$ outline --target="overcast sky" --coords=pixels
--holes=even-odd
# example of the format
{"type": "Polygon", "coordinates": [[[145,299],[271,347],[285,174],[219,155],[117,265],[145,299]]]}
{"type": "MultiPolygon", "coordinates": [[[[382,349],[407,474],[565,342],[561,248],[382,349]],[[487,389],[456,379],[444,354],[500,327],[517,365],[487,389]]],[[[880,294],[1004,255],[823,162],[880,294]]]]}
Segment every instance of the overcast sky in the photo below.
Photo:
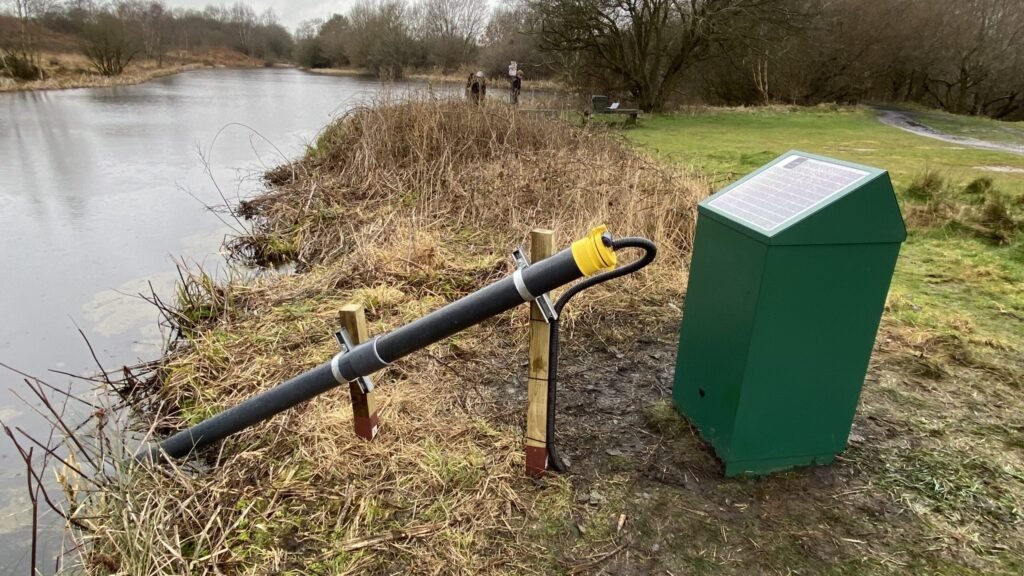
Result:
{"type": "MultiPolygon", "coordinates": [[[[356,0],[303,0],[288,2],[284,0],[242,0],[254,8],[257,15],[262,14],[264,9],[273,8],[274,13],[278,14],[278,21],[293,33],[301,21],[313,18],[329,18],[333,13],[344,14],[356,0]]],[[[211,4],[215,5],[226,6],[233,4],[235,0],[163,0],[168,6],[190,8],[203,8],[211,4]]],[[[502,0],[488,0],[489,5],[494,6],[502,0]]]]}
{"type": "MultiPolygon", "coordinates": [[[[274,0],[243,0],[252,7],[258,15],[268,8],[272,8],[276,14],[280,22],[290,30],[294,31],[300,21],[315,18],[322,18],[327,19],[332,13],[345,13],[356,0],[304,0],[296,1],[274,0]]],[[[166,4],[173,7],[203,8],[208,5],[230,5],[235,0],[227,1],[195,0],[165,0],[166,4]]]]}

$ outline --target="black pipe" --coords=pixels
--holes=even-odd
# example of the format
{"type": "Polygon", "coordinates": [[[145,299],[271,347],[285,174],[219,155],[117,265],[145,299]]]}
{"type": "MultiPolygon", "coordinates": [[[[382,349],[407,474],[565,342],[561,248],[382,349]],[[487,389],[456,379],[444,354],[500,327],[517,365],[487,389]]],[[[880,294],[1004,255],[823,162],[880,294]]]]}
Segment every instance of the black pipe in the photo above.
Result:
{"type": "Polygon", "coordinates": [[[611,248],[616,251],[625,248],[639,248],[646,251],[641,258],[625,266],[589,278],[573,286],[564,293],[554,305],[556,319],[549,324],[549,363],[546,418],[546,447],[550,468],[562,474],[568,469],[557,453],[555,437],[556,426],[557,382],[559,347],[559,333],[561,312],[570,299],[580,292],[601,283],[635,272],[651,263],[656,257],[657,249],[654,243],[644,238],[629,237],[611,241],[611,248]]]}
{"type": "Polygon", "coordinates": [[[611,237],[600,228],[574,245],[448,305],[389,333],[359,345],[347,352],[337,354],[332,360],[245,401],[215,416],[138,452],[137,458],[150,458],[162,452],[174,458],[183,457],[195,449],[224,438],[338,386],[379,370],[396,360],[491,317],[582,277],[588,272],[614,265],[614,254],[607,263],[607,248],[594,247],[601,242],[606,247],[613,246],[611,237]]]}
{"type": "MultiPolygon", "coordinates": [[[[524,302],[524,298],[516,288],[513,277],[508,277],[448,305],[428,315],[414,321],[378,339],[378,350],[382,359],[389,363],[491,317],[506,311],[524,302]]],[[[535,297],[569,283],[583,276],[573,257],[572,249],[566,249],[554,255],[529,266],[522,271],[522,278],[528,292],[535,297]]]]}

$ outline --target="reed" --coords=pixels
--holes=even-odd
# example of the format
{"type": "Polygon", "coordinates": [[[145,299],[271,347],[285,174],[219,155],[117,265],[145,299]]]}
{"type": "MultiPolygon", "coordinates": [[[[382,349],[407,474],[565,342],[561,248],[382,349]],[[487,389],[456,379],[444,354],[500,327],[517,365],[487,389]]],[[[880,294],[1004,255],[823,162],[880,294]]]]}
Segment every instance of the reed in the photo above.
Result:
{"type": "MultiPolygon", "coordinates": [[[[252,233],[229,242],[235,256],[262,264],[283,245],[300,264],[301,273],[265,276],[214,288],[204,276],[184,280],[178,310],[165,316],[187,324],[154,384],[133,393],[150,433],[178,430],[320,363],[337,351],[332,335],[340,307],[352,301],[364,304],[371,333],[383,333],[512,271],[508,252],[537,225],[556,230],[556,243],[562,246],[602,222],[619,235],[647,235],[659,244],[659,261],[636,277],[599,287],[567,317],[564,337],[592,337],[604,345],[627,342],[658,324],[679,318],[668,304],[682,295],[697,203],[707,185],[678,170],[666,168],[620,143],[614,132],[574,127],[562,121],[522,114],[504,106],[474,107],[425,95],[357,109],[326,128],[303,158],[267,173],[267,190],[239,208],[253,219],[252,233]]],[[[124,459],[125,449],[107,449],[106,474],[92,475],[84,488],[64,471],[70,516],[86,526],[74,528],[84,570],[89,574],[440,573],[521,574],[569,568],[526,535],[569,507],[573,493],[566,478],[550,478],[545,489],[525,478],[523,461],[524,407],[510,411],[492,392],[521,382],[528,320],[525,305],[403,360],[377,377],[382,433],[371,443],[354,436],[350,398],[340,388],[206,450],[191,462],[144,468],[124,459]]]]}

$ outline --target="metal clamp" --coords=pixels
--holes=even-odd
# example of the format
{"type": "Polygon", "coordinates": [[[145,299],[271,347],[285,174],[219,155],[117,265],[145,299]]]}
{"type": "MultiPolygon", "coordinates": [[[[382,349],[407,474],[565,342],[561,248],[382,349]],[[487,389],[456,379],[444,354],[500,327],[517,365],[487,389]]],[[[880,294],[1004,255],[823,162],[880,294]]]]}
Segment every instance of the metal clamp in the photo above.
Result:
{"type": "MultiPolygon", "coordinates": [[[[526,301],[532,301],[537,304],[546,323],[550,323],[554,321],[558,318],[553,305],[547,293],[534,297],[529,292],[524,285],[520,286],[517,282],[517,288],[526,301]]],[[[516,279],[521,278],[522,271],[529,267],[530,263],[521,248],[516,248],[512,254],[517,270],[516,279]]]]}
{"type": "MultiPolygon", "coordinates": [[[[342,326],[334,335],[344,353],[349,353],[355,346],[350,335],[346,329],[342,326]]],[[[374,388],[374,384],[369,376],[360,376],[355,380],[361,391],[365,394],[372,392],[374,388]]]]}

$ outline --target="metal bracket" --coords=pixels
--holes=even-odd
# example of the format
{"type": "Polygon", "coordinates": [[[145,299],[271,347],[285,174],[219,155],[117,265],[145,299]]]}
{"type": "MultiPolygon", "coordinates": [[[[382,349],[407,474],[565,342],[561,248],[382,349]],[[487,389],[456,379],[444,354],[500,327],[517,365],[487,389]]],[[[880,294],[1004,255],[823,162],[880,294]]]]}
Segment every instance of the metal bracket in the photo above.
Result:
{"type": "MultiPolygon", "coordinates": [[[[334,335],[342,350],[347,353],[352,350],[355,346],[350,335],[346,329],[342,326],[334,335]]],[[[372,392],[375,386],[369,376],[361,376],[356,379],[356,383],[364,394],[372,392]]]]}
{"type": "MultiPolygon", "coordinates": [[[[538,306],[546,323],[550,323],[554,321],[558,318],[553,305],[548,294],[546,293],[536,297],[534,301],[538,306]]],[[[531,264],[520,247],[513,251],[512,255],[517,269],[521,271],[527,269],[531,264]]]]}

